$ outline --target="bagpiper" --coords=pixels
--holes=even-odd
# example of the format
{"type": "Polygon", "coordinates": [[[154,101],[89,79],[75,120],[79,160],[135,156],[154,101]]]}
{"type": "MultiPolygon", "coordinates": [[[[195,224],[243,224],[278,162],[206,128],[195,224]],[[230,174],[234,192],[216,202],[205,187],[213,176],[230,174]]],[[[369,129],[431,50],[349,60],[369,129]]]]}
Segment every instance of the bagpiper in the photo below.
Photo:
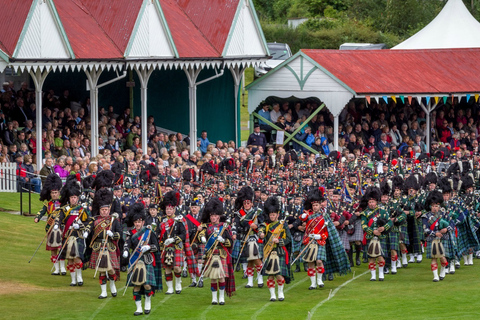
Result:
{"type": "Polygon", "coordinates": [[[286,282],[289,283],[291,278],[290,262],[287,247],[290,243],[291,239],[290,231],[287,224],[283,221],[279,221],[280,203],[276,196],[269,197],[264,205],[264,214],[267,218],[268,222],[265,229],[264,240],[265,245],[263,254],[264,258],[264,274],[268,276],[267,282],[267,286],[270,292],[270,301],[276,301],[277,297],[275,291],[275,280],[277,281],[278,289],[278,301],[284,301],[284,286],[286,282]]]}
{"type": "Polygon", "coordinates": [[[204,276],[211,279],[212,305],[225,305],[225,292],[230,298],[235,290],[235,279],[231,255],[231,251],[233,243],[231,229],[229,225],[229,221],[225,221],[225,217],[222,202],[217,198],[213,198],[205,205],[203,218],[202,222],[207,226],[200,233],[201,242],[205,244],[205,255],[204,260],[206,261],[204,273],[204,276]],[[217,298],[217,290],[218,292],[218,301],[217,298]]]}
{"type": "Polygon", "coordinates": [[[143,314],[149,314],[151,311],[151,298],[158,289],[158,273],[155,269],[159,267],[154,258],[154,254],[158,249],[158,243],[150,226],[144,226],[146,216],[144,206],[140,203],[134,203],[129,209],[126,221],[128,227],[133,229],[128,230],[123,253],[124,258],[129,258],[129,262],[127,274],[127,286],[133,286],[133,296],[136,306],[135,316],[143,314]],[[145,302],[144,309],[142,309],[142,294],[145,298],[145,302]]]}
{"type": "Polygon", "coordinates": [[[54,229],[54,222],[59,213],[58,209],[60,208],[60,191],[62,187],[62,182],[60,178],[57,174],[53,173],[48,175],[43,185],[40,195],[40,201],[43,201],[43,206],[34,219],[37,224],[46,213],[48,217],[45,228],[47,236],[46,250],[51,252],[51,261],[54,265],[54,270],[52,275],[60,275],[58,274],[66,275],[65,260],[59,260],[58,253],[62,246],[62,233],[60,229],[54,229]]]}
{"type": "Polygon", "coordinates": [[[71,281],[70,286],[83,286],[82,272],[85,246],[85,239],[88,235],[85,228],[90,222],[90,212],[79,204],[79,195],[81,194],[80,185],[75,176],[69,176],[61,191],[61,206],[59,214],[55,222],[54,229],[60,229],[60,226],[63,226],[63,246],[60,255],[61,260],[68,260],[67,267],[71,275],[71,281]]]}
{"type": "Polygon", "coordinates": [[[107,298],[107,280],[110,280],[110,290],[113,297],[117,297],[117,290],[114,282],[119,281],[120,271],[120,266],[119,259],[117,252],[118,241],[122,234],[122,227],[118,220],[118,213],[114,213],[110,216],[111,207],[113,200],[113,192],[106,188],[100,188],[95,194],[92,204],[92,214],[94,219],[86,228],[86,233],[92,233],[92,240],[90,244],[92,251],[89,264],[90,268],[95,270],[95,273],[99,272],[99,280],[101,292],[98,298],[103,299],[107,298]]]}

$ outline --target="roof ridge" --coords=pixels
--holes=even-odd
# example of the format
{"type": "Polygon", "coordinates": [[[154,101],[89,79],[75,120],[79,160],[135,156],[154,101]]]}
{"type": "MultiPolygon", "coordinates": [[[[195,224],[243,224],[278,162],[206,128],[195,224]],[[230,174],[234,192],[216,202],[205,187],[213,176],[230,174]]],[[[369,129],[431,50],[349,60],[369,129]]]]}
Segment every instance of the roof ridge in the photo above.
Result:
{"type": "MultiPolygon", "coordinates": [[[[170,0],[176,3],[175,4],[185,15],[188,19],[195,27],[201,34],[206,41],[207,41],[217,54],[221,57],[221,53],[217,49],[210,41],[205,35],[202,30],[198,27],[192,19],[179,4],[178,1],[180,0],[170,0]]],[[[169,0],[165,0],[163,1],[167,1],[169,0]]],[[[168,25],[168,22],[167,23],[168,25]]]]}
{"type": "Polygon", "coordinates": [[[97,24],[101,30],[102,30],[105,35],[110,41],[118,51],[121,55],[123,58],[124,56],[124,52],[119,48],[115,42],[106,31],[91,12],[89,8],[84,4],[82,0],[69,0],[71,1],[76,5],[83,11],[89,15],[97,24]],[[81,4],[81,6],[77,3],[80,2],[81,4]]]}

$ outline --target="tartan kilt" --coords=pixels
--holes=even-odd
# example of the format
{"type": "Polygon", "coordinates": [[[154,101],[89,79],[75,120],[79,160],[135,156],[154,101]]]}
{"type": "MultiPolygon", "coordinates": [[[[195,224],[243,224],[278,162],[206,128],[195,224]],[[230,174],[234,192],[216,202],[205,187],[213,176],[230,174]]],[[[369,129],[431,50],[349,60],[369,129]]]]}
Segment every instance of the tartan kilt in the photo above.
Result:
{"type": "Polygon", "coordinates": [[[464,221],[464,222],[458,225],[457,226],[458,233],[457,244],[458,251],[459,255],[461,255],[468,254],[470,249],[472,249],[476,251],[478,247],[478,242],[466,221],[464,221]]]}
{"type": "MultiPolygon", "coordinates": [[[[220,258],[223,270],[225,274],[225,278],[228,278],[229,276],[229,269],[226,256],[225,258],[224,258],[220,256],[220,252],[219,249],[215,249],[215,250],[212,256],[213,258],[213,255],[218,255],[220,258]]],[[[206,264],[204,268],[206,271],[210,264],[212,259],[210,259],[210,261],[207,266],[206,264]]],[[[226,254],[228,255],[228,251],[226,254]]]]}
{"type": "Polygon", "coordinates": [[[161,255],[161,251],[157,251],[153,253],[154,255],[154,257],[155,265],[153,266],[154,270],[155,280],[156,284],[155,291],[162,291],[163,289],[162,278],[162,274],[161,255]]]}
{"type": "Polygon", "coordinates": [[[339,235],[344,248],[346,249],[344,250],[350,250],[350,245],[349,236],[345,230],[338,230],[338,233],[339,235]]]}
{"type": "Polygon", "coordinates": [[[409,253],[413,253],[420,254],[422,253],[421,242],[424,236],[423,235],[423,230],[418,230],[422,227],[420,223],[417,227],[417,221],[414,217],[409,217],[407,221],[408,221],[408,227],[407,225],[408,235],[410,242],[408,249],[409,253]]]}
{"type": "Polygon", "coordinates": [[[297,242],[292,240],[292,255],[299,254],[304,247],[302,243],[302,241],[297,242]]]}
{"type": "MultiPolygon", "coordinates": [[[[75,241],[76,241],[77,246],[78,250],[78,253],[77,257],[81,259],[83,262],[84,257],[85,247],[85,242],[83,238],[77,237],[75,241]]],[[[66,258],[67,252],[67,245],[65,245],[65,247],[63,251],[62,251],[59,259],[61,260],[65,260],[66,258]]],[[[68,240],[66,239],[64,239],[64,242],[68,240]]]]}
{"type": "Polygon", "coordinates": [[[423,226],[422,222],[416,219],[416,223],[419,237],[420,241],[423,242],[425,241],[425,237],[424,233],[423,226]]]}
{"type": "Polygon", "coordinates": [[[163,255],[162,260],[161,262],[164,267],[164,268],[169,267],[174,268],[172,267],[177,267],[182,268],[185,256],[184,258],[184,251],[181,249],[176,249],[175,247],[174,254],[174,261],[173,265],[169,266],[165,264],[165,255],[163,255]]]}
{"type": "MultiPolygon", "coordinates": [[[[386,237],[384,238],[379,238],[379,241],[381,246],[382,254],[381,256],[385,258],[387,258],[389,253],[388,250],[387,242],[387,238],[386,237]]],[[[370,246],[371,239],[367,239],[366,247],[368,251],[369,244],[370,246]]],[[[370,255],[369,258],[371,258],[370,255]]]]}
{"type": "MultiPolygon", "coordinates": [[[[117,256],[116,252],[112,252],[108,251],[110,257],[111,265],[112,263],[112,268],[116,271],[120,270],[120,265],[119,260],[117,256]]],[[[96,269],[98,259],[100,254],[100,250],[98,251],[92,251],[90,259],[89,266],[92,269],[96,269]]]]}
{"type": "Polygon", "coordinates": [[[324,245],[318,245],[317,243],[318,249],[318,251],[316,260],[326,261],[327,256],[326,253],[326,249],[324,245]]]}
{"type": "Polygon", "coordinates": [[[357,219],[354,224],[355,229],[353,234],[352,235],[348,235],[348,238],[349,242],[362,241],[363,239],[364,233],[361,224],[361,219],[357,219]]]}
{"type": "MultiPolygon", "coordinates": [[[[285,278],[287,278],[291,277],[291,272],[289,264],[287,264],[286,255],[279,255],[280,272],[276,275],[281,275],[285,278]]],[[[268,264],[270,259],[267,259],[264,263],[264,267],[262,271],[262,275],[266,276],[270,276],[272,275],[267,275],[265,269],[268,264]]]]}
{"type": "Polygon", "coordinates": [[[242,243],[241,242],[243,241],[237,240],[236,239],[233,245],[232,254],[232,258],[237,259],[240,253],[242,243]]]}
{"type": "Polygon", "coordinates": [[[327,227],[329,232],[325,247],[326,253],[326,260],[323,261],[324,267],[327,274],[332,274],[345,275],[351,271],[350,265],[347,254],[342,244],[339,236],[334,232],[335,228],[331,222],[327,227]]]}
{"type": "Polygon", "coordinates": [[[454,233],[450,233],[449,239],[441,239],[441,243],[443,244],[445,252],[445,257],[449,259],[454,259],[456,255],[457,251],[455,239],[452,237],[454,237],[454,233]]]}
{"type": "Polygon", "coordinates": [[[408,232],[407,227],[407,225],[402,225],[401,227],[400,225],[399,241],[404,241],[402,242],[406,245],[408,245],[410,244],[408,232]]]}
{"type": "Polygon", "coordinates": [[[203,256],[205,253],[205,244],[201,243],[197,244],[197,252],[195,253],[195,257],[196,261],[201,260],[203,260],[203,256]]]}
{"type": "Polygon", "coordinates": [[[197,275],[198,271],[196,263],[195,255],[190,245],[184,247],[186,260],[185,258],[185,260],[187,264],[187,268],[190,275],[197,275]]]}
{"type": "Polygon", "coordinates": [[[398,231],[390,231],[390,232],[388,235],[388,239],[387,246],[388,250],[394,250],[398,252],[399,250],[399,246],[400,232],[398,231]]]}
{"type": "MultiPolygon", "coordinates": [[[[155,272],[153,264],[145,264],[146,270],[146,282],[142,285],[142,289],[144,288],[145,285],[149,285],[153,288],[157,288],[157,285],[155,272]]],[[[129,287],[133,287],[134,285],[130,282],[131,272],[127,277],[127,283],[129,283],[129,287]]],[[[144,291],[145,290],[141,290],[140,294],[145,294],[144,291]]],[[[143,260],[143,257],[140,259],[143,260]]]]}

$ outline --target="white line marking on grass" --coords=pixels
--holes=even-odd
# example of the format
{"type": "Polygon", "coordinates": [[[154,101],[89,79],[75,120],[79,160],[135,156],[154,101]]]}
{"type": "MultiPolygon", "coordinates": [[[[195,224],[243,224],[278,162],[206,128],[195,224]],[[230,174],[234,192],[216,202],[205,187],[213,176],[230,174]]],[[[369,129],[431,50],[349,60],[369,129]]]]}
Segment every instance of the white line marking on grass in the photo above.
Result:
{"type": "MultiPolygon", "coordinates": [[[[253,316],[252,317],[253,320],[256,320],[258,315],[259,315],[269,306],[274,302],[267,302],[264,306],[257,310],[253,316]]],[[[297,286],[309,279],[309,277],[306,277],[304,278],[298,282],[290,286],[286,289],[285,288],[285,292],[287,292],[297,286]]]]}
{"type": "MultiPolygon", "coordinates": [[[[104,301],[97,309],[93,314],[90,319],[93,320],[98,314],[106,305],[113,297],[108,297],[108,298],[104,300],[104,301]]],[[[120,292],[125,289],[125,286],[117,290],[117,295],[118,297],[118,292],[120,292]]]]}
{"type": "Polygon", "coordinates": [[[319,302],[316,306],[311,309],[307,318],[308,319],[310,319],[319,307],[320,307],[325,303],[334,297],[339,290],[351,282],[364,275],[368,273],[370,271],[368,270],[363,273],[345,282],[339,286],[329,294],[328,298],[325,299],[319,302]]]}

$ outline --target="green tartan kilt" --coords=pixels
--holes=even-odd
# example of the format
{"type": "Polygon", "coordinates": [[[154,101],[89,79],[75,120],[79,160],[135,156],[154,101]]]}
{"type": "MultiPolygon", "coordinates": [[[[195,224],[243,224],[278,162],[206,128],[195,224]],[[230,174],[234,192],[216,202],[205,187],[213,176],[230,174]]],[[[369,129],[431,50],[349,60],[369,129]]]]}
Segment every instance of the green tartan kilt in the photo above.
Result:
{"type": "Polygon", "coordinates": [[[402,241],[405,245],[409,245],[410,243],[409,237],[408,234],[407,226],[406,224],[401,226],[400,227],[399,241],[402,241]]]}
{"type": "MultiPolygon", "coordinates": [[[[454,258],[455,254],[455,250],[454,243],[451,239],[441,239],[441,242],[444,248],[445,253],[445,257],[450,259],[454,258]]],[[[426,258],[428,259],[432,259],[431,255],[432,243],[432,242],[435,238],[429,239],[431,238],[427,238],[426,254],[426,258]]]]}
{"type": "Polygon", "coordinates": [[[466,221],[465,222],[458,225],[457,226],[458,233],[457,242],[457,246],[459,255],[467,255],[472,248],[475,252],[478,248],[478,242],[466,221]]]}
{"type": "Polygon", "coordinates": [[[321,245],[319,245],[317,244],[318,247],[317,260],[326,261],[327,256],[326,253],[326,247],[321,245]]]}
{"type": "MultiPolygon", "coordinates": [[[[280,272],[279,275],[281,275],[284,277],[290,277],[290,266],[287,264],[285,255],[279,255],[280,272]]],[[[266,272],[265,270],[268,265],[270,259],[267,259],[264,264],[264,267],[262,271],[262,275],[267,276],[271,276],[264,273],[266,272]]]]}
{"type": "MultiPolygon", "coordinates": [[[[153,287],[153,288],[157,288],[157,284],[156,279],[155,272],[153,264],[145,264],[146,270],[146,282],[141,286],[149,285],[153,287]]],[[[130,281],[131,272],[127,277],[127,283],[129,283],[129,287],[133,287],[134,286],[130,281]]]]}
{"type": "Polygon", "coordinates": [[[388,235],[388,250],[394,250],[398,252],[399,250],[399,246],[400,232],[398,231],[390,231],[390,232],[388,235]]]}
{"type": "Polygon", "coordinates": [[[420,241],[423,242],[425,241],[425,237],[422,223],[421,222],[417,222],[417,228],[420,241]]]}
{"type": "Polygon", "coordinates": [[[296,254],[300,253],[300,252],[303,248],[302,241],[297,242],[292,240],[292,254],[296,254]]]}
{"type": "MultiPolygon", "coordinates": [[[[382,252],[381,256],[385,258],[387,258],[389,254],[388,250],[387,241],[387,237],[383,238],[379,238],[379,240],[381,247],[382,252]]],[[[366,247],[368,251],[369,244],[370,246],[371,239],[367,239],[366,247]]],[[[370,259],[370,256],[369,257],[370,259]]]]}

